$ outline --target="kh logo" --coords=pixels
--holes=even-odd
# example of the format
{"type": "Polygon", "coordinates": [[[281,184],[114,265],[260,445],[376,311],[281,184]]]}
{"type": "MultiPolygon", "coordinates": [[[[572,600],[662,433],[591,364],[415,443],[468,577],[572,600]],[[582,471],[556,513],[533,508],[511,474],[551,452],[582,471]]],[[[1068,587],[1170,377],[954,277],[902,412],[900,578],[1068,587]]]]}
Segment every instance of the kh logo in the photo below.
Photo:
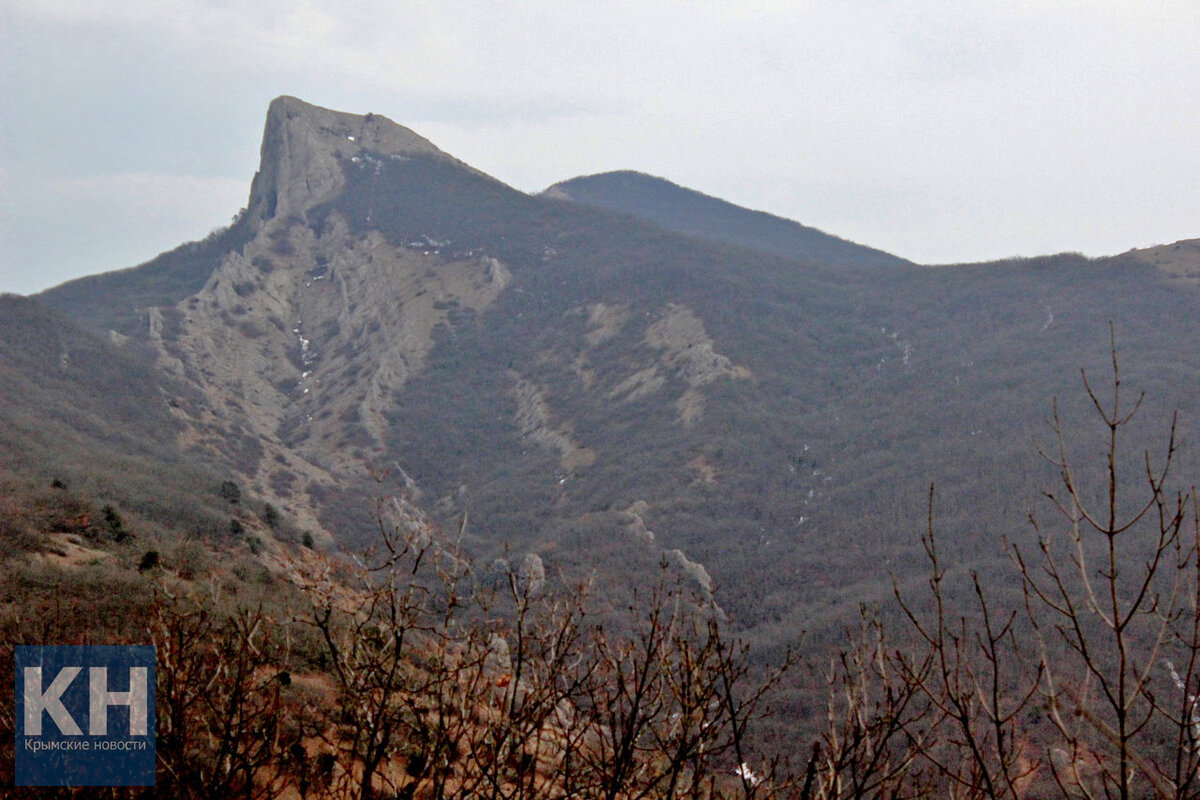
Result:
{"type": "Polygon", "coordinates": [[[145,786],[154,784],[155,652],[152,646],[16,646],[16,786],[145,786]]]}

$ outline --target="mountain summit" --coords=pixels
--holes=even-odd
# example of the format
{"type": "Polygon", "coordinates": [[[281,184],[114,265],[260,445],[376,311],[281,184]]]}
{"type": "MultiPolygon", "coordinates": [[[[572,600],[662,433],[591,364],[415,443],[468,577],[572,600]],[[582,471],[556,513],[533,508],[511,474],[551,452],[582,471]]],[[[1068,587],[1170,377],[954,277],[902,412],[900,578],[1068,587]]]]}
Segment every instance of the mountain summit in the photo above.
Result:
{"type": "Polygon", "coordinates": [[[878,266],[912,266],[911,262],[882,251],[851,242],[790,220],[759,211],[753,211],[675,184],[667,180],[633,171],[617,171],[576,178],[555,184],[543,192],[546,197],[563,199],[625,212],[650,220],[669,229],[705,238],[749,246],[779,255],[804,261],[837,265],[878,266]]]}
{"type": "Polygon", "coordinates": [[[247,214],[255,230],[272,217],[302,214],[317,204],[337,196],[346,186],[341,160],[372,156],[379,158],[404,158],[415,154],[449,158],[428,140],[384,117],[374,114],[358,115],[334,111],[310,104],[290,96],[282,96],[273,100],[268,109],[261,150],[260,167],[253,180],[247,214]]]}

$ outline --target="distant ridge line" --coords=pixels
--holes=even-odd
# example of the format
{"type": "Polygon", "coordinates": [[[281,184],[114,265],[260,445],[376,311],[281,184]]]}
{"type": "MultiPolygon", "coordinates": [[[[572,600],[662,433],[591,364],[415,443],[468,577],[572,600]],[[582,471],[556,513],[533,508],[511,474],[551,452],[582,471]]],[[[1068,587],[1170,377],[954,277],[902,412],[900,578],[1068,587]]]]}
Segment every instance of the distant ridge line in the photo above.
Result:
{"type": "Polygon", "coordinates": [[[711,240],[746,246],[789,258],[838,266],[899,267],[915,264],[890,253],[853,242],[766,212],[752,210],[676,184],[666,179],[630,170],[623,170],[578,177],[555,184],[542,192],[542,196],[625,212],[672,230],[711,240]]]}

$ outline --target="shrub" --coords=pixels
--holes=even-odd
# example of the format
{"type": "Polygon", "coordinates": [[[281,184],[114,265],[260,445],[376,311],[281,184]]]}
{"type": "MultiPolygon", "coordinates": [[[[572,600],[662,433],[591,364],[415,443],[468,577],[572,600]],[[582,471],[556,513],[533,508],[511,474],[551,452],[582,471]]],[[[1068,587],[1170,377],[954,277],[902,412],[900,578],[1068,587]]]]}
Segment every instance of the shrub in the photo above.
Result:
{"type": "Polygon", "coordinates": [[[119,514],[112,505],[105,505],[102,510],[104,530],[107,535],[115,542],[122,542],[128,539],[131,535],[125,527],[123,520],[119,514]]]}
{"type": "Polygon", "coordinates": [[[225,500],[231,504],[237,504],[241,497],[241,490],[238,484],[231,480],[226,480],[221,483],[218,490],[219,495],[225,500]]]}
{"type": "Polygon", "coordinates": [[[280,520],[278,512],[272,504],[265,503],[261,517],[264,523],[274,531],[277,527],[280,520]]]}

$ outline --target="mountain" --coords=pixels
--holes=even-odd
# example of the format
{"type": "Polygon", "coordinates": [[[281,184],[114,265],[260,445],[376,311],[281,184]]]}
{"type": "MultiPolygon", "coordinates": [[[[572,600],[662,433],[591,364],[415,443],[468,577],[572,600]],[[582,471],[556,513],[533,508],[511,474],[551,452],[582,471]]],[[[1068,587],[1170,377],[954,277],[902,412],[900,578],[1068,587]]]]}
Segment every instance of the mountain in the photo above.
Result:
{"type": "MultiPolygon", "coordinates": [[[[268,109],[259,170],[232,225],[135,268],[74,281],[31,298],[0,296],[0,639],[6,642],[159,642],[159,779],[170,796],[316,796],[358,796],[524,786],[512,796],[546,796],[547,778],[582,796],[613,796],[708,776],[716,792],[753,794],[746,773],[772,761],[706,749],[748,719],[735,685],[800,641],[806,662],[777,693],[775,725],[745,743],[800,754],[792,776],[829,787],[878,778],[880,762],[927,787],[894,792],[928,797],[945,775],[897,759],[929,744],[928,762],[973,771],[956,712],[940,719],[918,707],[968,705],[989,747],[1042,758],[1041,782],[1059,744],[1101,766],[1116,764],[1103,699],[1074,715],[1098,730],[1055,740],[1061,696],[997,700],[1013,720],[996,733],[973,677],[1023,695],[1022,680],[1070,660],[1072,645],[1009,649],[1008,634],[1062,612],[970,638],[976,574],[997,621],[1028,606],[1006,547],[1035,553],[1031,517],[1075,559],[1070,524],[1043,495],[1068,473],[1083,499],[1132,509],[1162,453],[1174,450],[1167,491],[1195,483],[1200,369],[1195,240],[1095,260],[1072,254],[928,268],[634,173],[576,179],[536,197],[512,189],[383,116],[340,113],[281,96],[268,109]],[[924,620],[930,588],[943,593],[947,645],[924,644],[893,601],[897,589],[924,620]],[[885,643],[846,639],[877,607],[885,643]],[[1129,424],[1097,420],[1116,382],[1129,424]],[[899,663],[910,669],[942,654],[951,666],[925,683],[899,663]],[[1112,427],[1123,433],[1112,474],[1121,491],[1105,494],[1112,427]],[[931,521],[939,544],[935,581],[921,539],[931,521]],[[801,737],[827,722],[833,728],[814,750],[801,737]]],[[[1118,666],[1105,639],[1077,687],[1086,693],[1109,664],[1144,683],[1155,769],[1174,769],[1192,734],[1189,693],[1199,649],[1184,583],[1153,582],[1125,642],[1167,642],[1118,666]],[[1165,640],[1153,628],[1161,615],[1180,623],[1165,640]]],[[[1195,578],[1188,541],[1168,537],[1156,563],[1140,528],[1118,537],[1133,555],[1086,577],[1126,589],[1151,562],[1195,578]]],[[[1103,619],[1068,632],[1088,638],[1111,630],[1103,619]]],[[[1168,502],[1145,518],[1173,530],[1168,502]]],[[[0,674],[0,709],[18,683],[0,674]]]]}
{"type": "MultiPolygon", "coordinates": [[[[831,631],[868,603],[925,574],[920,544],[930,483],[938,485],[938,522],[954,564],[986,569],[1003,562],[1002,540],[1027,535],[1026,513],[1055,471],[1035,454],[1055,397],[1067,429],[1087,434],[1079,368],[1103,375],[1113,322],[1126,381],[1148,391],[1146,436],[1175,407],[1194,420],[1200,362],[1195,293],[1133,255],[1091,261],[1071,254],[988,264],[929,268],[630,172],[567,181],[541,197],[521,193],[451,157],[422,137],[380,116],[337,113],[285,97],[272,102],[247,208],[229,229],[133,269],[72,282],[35,298],[103,336],[115,329],[127,347],[150,353],[158,372],[194,400],[172,417],[176,442],[313,535],[359,547],[378,540],[375,497],[394,498],[464,532],[464,546],[483,560],[537,553],[550,570],[620,587],[666,560],[681,577],[708,592],[744,632],[766,647],[804,630],[831,631]]],[[[1190,449],[1181,455],[1185,470],[1198,464],[1190,449]]]]}
{"type": "Polygon", "coordinates": [[[681,187],[667,180],[632,171],[618,171],[576,178],[555,184],[544,191],[543,196],[626,212],[672,230],[714,240],[744,245],[799,261],[838,265],[875,266],[912,266],[910,262],[879,250],[850,242],[804,225],[763,212],[748,210],[714,197],[681,187]]]}

